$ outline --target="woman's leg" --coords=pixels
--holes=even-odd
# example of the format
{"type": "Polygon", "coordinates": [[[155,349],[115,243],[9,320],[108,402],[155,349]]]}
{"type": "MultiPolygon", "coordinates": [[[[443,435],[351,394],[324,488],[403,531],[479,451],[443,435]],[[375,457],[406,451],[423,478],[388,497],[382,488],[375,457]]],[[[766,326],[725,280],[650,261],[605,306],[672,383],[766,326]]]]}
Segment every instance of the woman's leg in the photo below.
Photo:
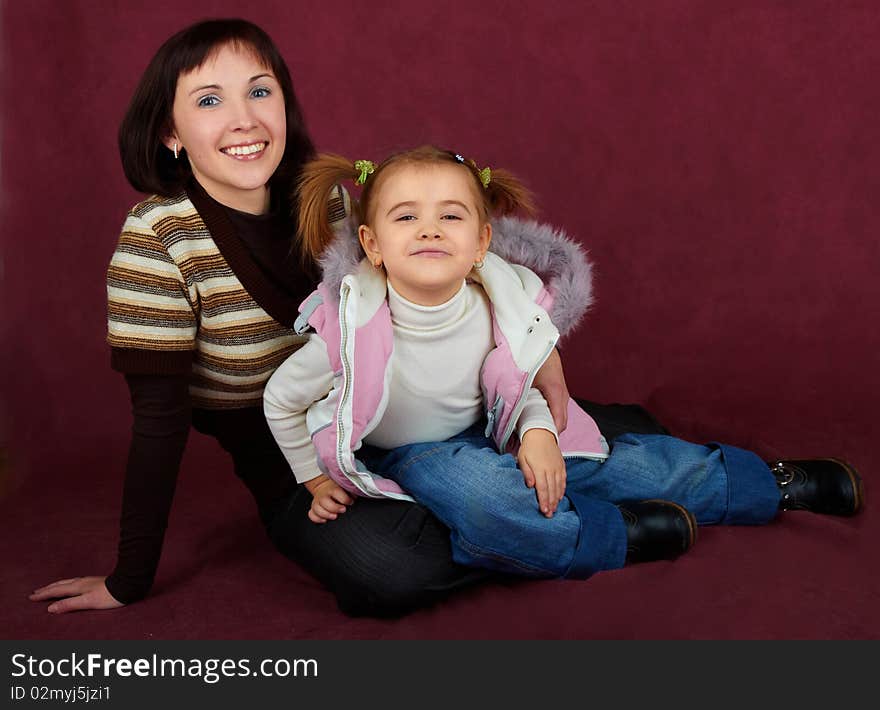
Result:
{"type": "Polygon", "coordinates": [[[241,413],[239,425],[225,432],[219,443],[232,455],[236,472],[256,498],[262,519],[271,540],[278,550],[310,572],[336,596],[341,610],[352,615],[395,616],[432,603],[454,591],[489,577],[488,571],[470,569],[456,564],[452,558],[448,530],[422,506],[407,502],[360,499],[336,520],[323,524],[312,523],[307,517],[312,495],[302,486],[297,486],[287,463],[277,446],[260,409],[241,413]]]}
{"type": "Polygon", "coordinates": [[[396,616],[433,603],[458,590],[488,578],[489,571],[465,568],[453,561],[448,530],[424,506],[403,501],[360,499],[336,520],[321,524],[312,523],[307,517],[312,495],[301,485],[283,508],[275,513],[267,529],[277,549],[310,572],[336,595],[340,609],[349,615],[396,616]]]}

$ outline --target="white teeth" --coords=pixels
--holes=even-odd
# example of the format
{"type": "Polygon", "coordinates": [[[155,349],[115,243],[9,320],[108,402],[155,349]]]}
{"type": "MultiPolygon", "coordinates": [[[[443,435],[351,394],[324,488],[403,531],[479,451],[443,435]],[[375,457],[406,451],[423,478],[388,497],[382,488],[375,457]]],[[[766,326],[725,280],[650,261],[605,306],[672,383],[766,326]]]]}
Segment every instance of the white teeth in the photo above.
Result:
{"type": "Polygon", "coordinates": [[[265,142],[261,142],[245,146],[233,146],[222,149],[223,152],[228,154],[241,156],[253,154],[261,151],[265,149],[266,144],[265,142]]]}

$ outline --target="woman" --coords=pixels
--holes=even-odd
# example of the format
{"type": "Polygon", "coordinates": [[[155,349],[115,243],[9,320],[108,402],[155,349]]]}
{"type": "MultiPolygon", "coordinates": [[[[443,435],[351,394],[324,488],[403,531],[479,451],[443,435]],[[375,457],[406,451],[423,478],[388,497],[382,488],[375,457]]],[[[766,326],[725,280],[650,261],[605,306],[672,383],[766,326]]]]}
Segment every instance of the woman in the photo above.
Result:
{"type": "MultiPolygon", "coordinates": [[[[392,615],[420,606],[486,576],[452,563],[448,531],[422,507],[405,501],[369,501],[353,507],[333,525],[315,525],[307,519],[312,496],[295,481],[266,424],[262,411],[263,387],[276,368],[305,341],[292,330],[300,302],[315,287],[315,269],[290,247],[296,228],[287,197],[302,165],[314,153],[286,66],[272,40],[254,24],[236,19],[201,22],[181,31],[163,44],[143,74],[119,131],[119,144],[125,174],[136,190],[154,195],[130,210],[108,271],[109,333],[113,368],[125,376],[131,395],[134,424],[126,470],[117,565],[110,575],[59,580],[33,592],[33,601],[55,600],[47,607],[51,613],[119,607],[142,598],[149,592],[157,569],[176,481],[190,426],[213,437],[231,455],[236,473],[252,494],[271,540],[281,552],[305,567],[333,591],[342,610],[351,614],[392,615]]],[[[535,379],[563,428],[568,396],[557,354],[535,379]]],[[[328,207],[335,220],[345,217],[348,197],[339,191],[328,207]]]]}

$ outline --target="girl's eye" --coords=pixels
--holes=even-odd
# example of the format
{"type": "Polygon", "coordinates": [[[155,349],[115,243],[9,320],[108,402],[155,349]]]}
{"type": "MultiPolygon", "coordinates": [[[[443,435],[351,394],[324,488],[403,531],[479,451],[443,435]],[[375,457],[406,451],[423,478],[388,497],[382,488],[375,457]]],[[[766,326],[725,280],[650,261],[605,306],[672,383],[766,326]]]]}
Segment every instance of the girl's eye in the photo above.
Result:
{"type": "Polygon", "coordinates": [[[210,107],[218,105],[220,103],[220,99],[215,95],[209,95],[201,97],[198,101],[198,107],[210,107]]]}
{"type": "Polygon", "coordinates": [[[442,219],[447,220],[459,220],[463,219],[460,216],[453,214],[442,215],[442,219]]]}
{"type": "Polygon", "coordinates": [[[415,215],[401,215],[394,220],[397,221],[410,221],[415,219],[415,215]]]}
{"type": "Polygon", "coordinates": [[[261,87],[255,87],[251,92],[251,96],[255,98],[263,98],[268,97],[272,93],[269,88],[260,86],[261,87]]]}

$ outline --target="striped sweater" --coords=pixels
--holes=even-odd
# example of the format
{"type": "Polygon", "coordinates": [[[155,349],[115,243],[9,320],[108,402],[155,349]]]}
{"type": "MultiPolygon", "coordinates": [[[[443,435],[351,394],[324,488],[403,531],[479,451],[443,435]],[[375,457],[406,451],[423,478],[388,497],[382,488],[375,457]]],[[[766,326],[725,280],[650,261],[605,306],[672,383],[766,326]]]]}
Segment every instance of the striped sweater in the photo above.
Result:
{"type": "MultiPolygon", "coordinates": [[[[292,332],[300,300],[268,279],[238,238],[228,214],[195,183],[185,193],[171,199],[154,196],[134,206],[128,215],[107,272],[108,306],[108,342],[112,349],[113,369],[128,373],[181,374],[191,372],[190,391],[193,407],[219,409],[261,406],[264,386],[273,371],[307,339],[292,332]]],[[[348,207],[347,195],[342,192],[329,205],[336,218],[344,216],[348,207]]],[[[302,294],[308,294],[312,281],[304,274],[302,294]]]]}

